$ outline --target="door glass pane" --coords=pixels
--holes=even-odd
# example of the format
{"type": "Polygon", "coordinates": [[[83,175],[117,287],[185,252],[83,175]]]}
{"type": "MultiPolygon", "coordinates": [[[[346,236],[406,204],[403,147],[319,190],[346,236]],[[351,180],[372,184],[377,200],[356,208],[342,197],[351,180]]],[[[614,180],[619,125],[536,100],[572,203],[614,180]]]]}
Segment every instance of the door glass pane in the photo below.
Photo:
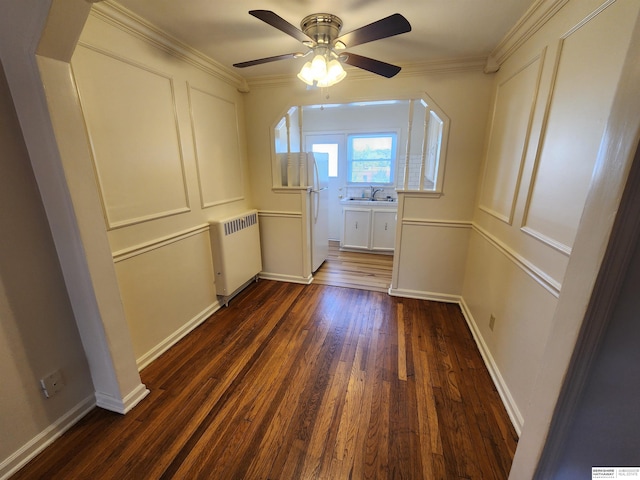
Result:
{"type": "Polygon", "coordinates": [[[338,143],[331,143],[329,144],[312,144],[312,152],[324,153],[328,153],[328,171],[329,177],[338,177],[338,143]]]}

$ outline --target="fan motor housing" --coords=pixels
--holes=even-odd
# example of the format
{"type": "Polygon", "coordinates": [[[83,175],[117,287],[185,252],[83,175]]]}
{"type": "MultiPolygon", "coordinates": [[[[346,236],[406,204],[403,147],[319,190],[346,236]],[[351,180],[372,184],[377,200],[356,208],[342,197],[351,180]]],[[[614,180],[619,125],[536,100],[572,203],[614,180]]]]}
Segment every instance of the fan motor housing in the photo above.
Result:
{"type": "Polygon", "coordinates": [[[317,13],[315,14],[309,15],[302,20],[300,25],[303,32],[308,36],[313,39],[316,44],[321,45],[331,45],[334,40],[338,37],[342,26],[342,20],[338,17],[334,15],[325,13],[317,13]]]}

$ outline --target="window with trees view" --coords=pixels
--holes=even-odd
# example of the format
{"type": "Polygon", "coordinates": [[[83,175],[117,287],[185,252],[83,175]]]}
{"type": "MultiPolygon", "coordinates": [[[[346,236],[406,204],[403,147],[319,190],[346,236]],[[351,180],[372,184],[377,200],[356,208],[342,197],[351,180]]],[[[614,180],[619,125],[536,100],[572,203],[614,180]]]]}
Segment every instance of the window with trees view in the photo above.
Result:
{"type": "Polygon", "coordinates": [[[348,136],[347,158],[348,162],[348,183],[385,184],[393,184],[395,172],[397,133],[380,133],[378,134],[352,134],[348,136]]]}

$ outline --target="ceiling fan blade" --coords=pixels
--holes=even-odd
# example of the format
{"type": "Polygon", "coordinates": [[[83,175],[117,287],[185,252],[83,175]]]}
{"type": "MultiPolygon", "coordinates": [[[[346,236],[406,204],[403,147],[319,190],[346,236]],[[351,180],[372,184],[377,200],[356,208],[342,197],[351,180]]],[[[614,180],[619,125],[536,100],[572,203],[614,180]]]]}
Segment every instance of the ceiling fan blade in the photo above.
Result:
{"type": "Polygon", "coordinates": [[[312,41],[312,39],[300,30],[273,12],[268,10],[253,10],[248,12],[253,16],[291,36],[302,42],[312,41]]]}
{"type": "Polygon", "coordinates": [[[367,57],[362,56],[350,53],[341,54],[345,56],[344,63],[351,65],[385,77],[390,78],[400,72],[401,68],[397,66],[367,57]]]}
{"type": "Polygon", "coordinates": [[[358,45],[408,32],[411,32],[411,26],[407,19],[400,14],[396,13],[343,35],[336,39],[336,42],[341,42],[348,48],[358,45]]]}
{"type": "Polygon", "coordinates": [[[267,57],[250,61],[233,64],[233,66],[239,68],[243,68],[261,64],[292,58],[298,58],[305,55],[299,52],[295,52],[297,53],[292,53],[275,56],[267,57]]]}

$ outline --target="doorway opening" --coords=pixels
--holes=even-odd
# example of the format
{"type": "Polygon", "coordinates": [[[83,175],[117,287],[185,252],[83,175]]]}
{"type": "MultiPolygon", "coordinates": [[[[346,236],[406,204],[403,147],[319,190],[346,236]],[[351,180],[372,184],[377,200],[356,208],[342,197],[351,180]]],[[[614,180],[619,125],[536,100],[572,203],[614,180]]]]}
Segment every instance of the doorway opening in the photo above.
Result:
{"type": "Polygon", "coordinates": [[[391,282],[393,255],[384,255],[364,252],[344,251],[340,249],[344,221],[343,210],[341,202],[345,195],[345,188],[347,181],[347,164],[346,160],[347,144],[346,134],[310,134],[305,136],[306,151],[314,153],[328,153],[329,166],[328,199],[329,223],[329,254],[322,266],[314,274],[314,283],[383,292],[388,292],[391,282]]]}

